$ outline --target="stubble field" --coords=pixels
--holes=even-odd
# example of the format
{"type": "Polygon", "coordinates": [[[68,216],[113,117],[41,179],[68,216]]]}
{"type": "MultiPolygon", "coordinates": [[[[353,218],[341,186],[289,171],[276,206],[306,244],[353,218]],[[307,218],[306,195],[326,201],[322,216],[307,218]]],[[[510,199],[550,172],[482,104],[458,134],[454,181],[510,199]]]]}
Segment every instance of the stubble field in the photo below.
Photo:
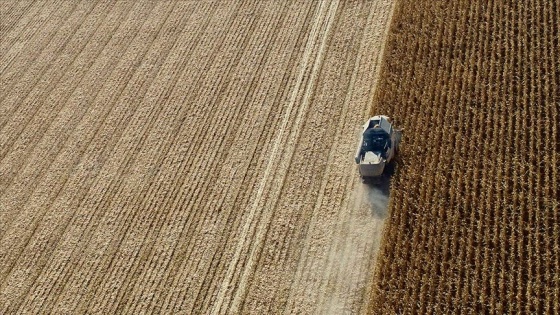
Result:
{"type": "Polygon", "coordinates": [[[386,211],[386,194],[361,185],[351,161],[360,124],[368,117],[386,35],[393,8],[393,1],[53,1],[6,1],[0,8],[0,313],[214,313],[355,313],[368,309],[373,264],[386,211]]]}

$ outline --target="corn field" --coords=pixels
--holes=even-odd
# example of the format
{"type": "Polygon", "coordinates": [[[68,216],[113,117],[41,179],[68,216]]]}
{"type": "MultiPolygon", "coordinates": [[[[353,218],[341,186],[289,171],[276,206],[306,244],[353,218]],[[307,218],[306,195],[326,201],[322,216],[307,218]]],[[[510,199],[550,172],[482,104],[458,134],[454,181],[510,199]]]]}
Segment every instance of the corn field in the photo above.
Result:
{"type": "Polygon", "coordinates": [[[402,0],[396,7],[386,48],[383,67],[371,113],[388,112],[397,118],[405,129],[400,159],[392,187],[389,222],[385,227],[372,293],[370,313],[461,314],[560,314],[560,308],[560,173],[560,52],[559,37],[560,0],[506,1],[422,1],[402,0]]]}

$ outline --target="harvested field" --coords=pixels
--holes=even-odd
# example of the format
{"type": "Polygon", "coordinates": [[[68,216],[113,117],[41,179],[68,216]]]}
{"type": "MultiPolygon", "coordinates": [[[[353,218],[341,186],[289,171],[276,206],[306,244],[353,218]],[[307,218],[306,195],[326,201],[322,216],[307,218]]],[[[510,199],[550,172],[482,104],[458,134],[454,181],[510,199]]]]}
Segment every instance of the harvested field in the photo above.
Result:
{"type": "Polygon", "coordinates": [[[379,83],[372,112],[389,112],[402,119],[405,129],[402,150],[391,198],[390,215],[384,233],[369,312],[378,314],[560,314],[560,55],[559,34],[560,4],[559,0],[507,1],[421,1],[403,0],[396,6],[379,83]]]}
{"type": "MultiPolygon", "coordinates": [[[[195,314],[357,313],[367,309],[374,260],[387,207],[387,194],[360,184],[352,160],[360,124],[368,117],[394,1],[79,1],[48,0],[42,1],[4,1],[0,15],[0,314],[31,313],[172,313],[195,314]]],[[[551,183],[549,172],[541,178],[551,183]]]]}

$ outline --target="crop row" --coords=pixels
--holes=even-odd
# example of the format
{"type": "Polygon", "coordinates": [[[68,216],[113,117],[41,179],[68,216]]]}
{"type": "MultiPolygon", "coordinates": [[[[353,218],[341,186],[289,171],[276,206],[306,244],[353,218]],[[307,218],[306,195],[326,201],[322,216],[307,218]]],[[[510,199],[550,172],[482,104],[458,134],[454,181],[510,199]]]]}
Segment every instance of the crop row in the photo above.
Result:
{"type": "Polygon", "coordinates": [[[398,6],[394,16],[380,82],[372,111],[393,113],[403,124],[405,135],[393,189],[390,220],[385,232],[373,293],[372,313],[560,313],[560,243],[560,190],[560,143],[559,134],[560,72],[558,67],[560,48],[558,44],[559,2],[534,0],[529,2],[477,1],[426,2],[421,4],[403,0],[398,6]]]}

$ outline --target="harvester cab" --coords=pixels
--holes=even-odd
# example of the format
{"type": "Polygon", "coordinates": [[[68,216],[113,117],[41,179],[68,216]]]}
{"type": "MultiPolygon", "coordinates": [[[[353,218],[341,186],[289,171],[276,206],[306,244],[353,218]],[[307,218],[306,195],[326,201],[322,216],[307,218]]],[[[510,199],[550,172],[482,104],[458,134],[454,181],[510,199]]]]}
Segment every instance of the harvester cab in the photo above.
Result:
{"type": "Polygon", "coordinates": [[[371,118],[364,124],[359,144],[355,157],[355,161],[358,166],[359,173],[363,179],[377,178],[382,175],[386,165],[392,160],[397,152],[402,135],[402,130],[393,127],[391,120],[388,116],[378,115],[371,118]]]}

